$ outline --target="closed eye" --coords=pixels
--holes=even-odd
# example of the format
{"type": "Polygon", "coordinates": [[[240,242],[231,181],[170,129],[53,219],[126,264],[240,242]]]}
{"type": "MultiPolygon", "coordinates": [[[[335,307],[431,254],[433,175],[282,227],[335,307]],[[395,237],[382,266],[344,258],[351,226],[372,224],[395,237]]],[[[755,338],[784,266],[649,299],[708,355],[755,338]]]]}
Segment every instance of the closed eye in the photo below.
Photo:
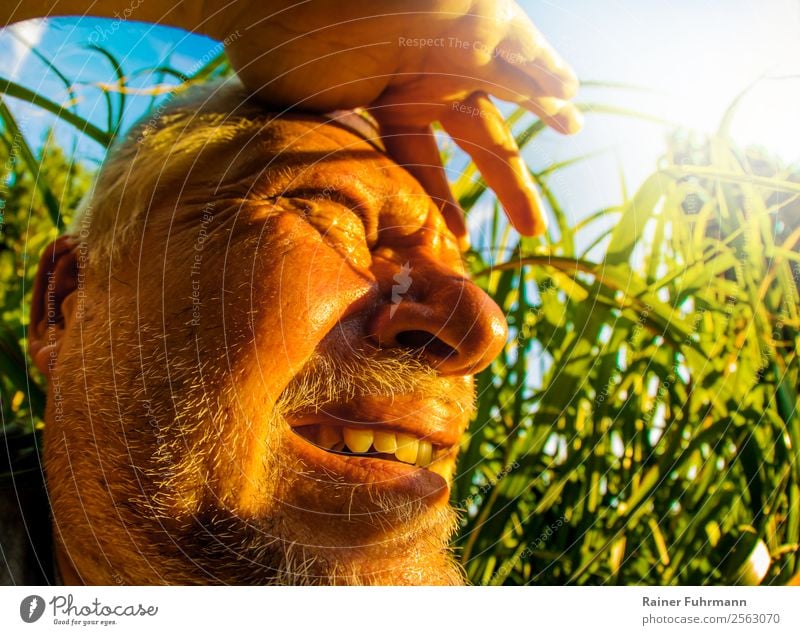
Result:
{"type": "Polygon", "coordinates": [[[297,188],[282,193],[280,198],[294,198],[312,200],[327,200],[335,202],[348,208],[357,213],[361,211],[363,203],[355,198],[340,190],[332,188],[297,188]]]}
{"type": "Polygon", "coordinates": [[[363,225],[368,244],[371,248],[377,240],[377,219],[375,214],[370,213],[367,205],[362,201],[340,189],[334,188],[297,188],[283,192],[280,196],[271,198],[297,199],[311,201],[328,201],[343,206],[355,214],[360,220],[363,225]]]}

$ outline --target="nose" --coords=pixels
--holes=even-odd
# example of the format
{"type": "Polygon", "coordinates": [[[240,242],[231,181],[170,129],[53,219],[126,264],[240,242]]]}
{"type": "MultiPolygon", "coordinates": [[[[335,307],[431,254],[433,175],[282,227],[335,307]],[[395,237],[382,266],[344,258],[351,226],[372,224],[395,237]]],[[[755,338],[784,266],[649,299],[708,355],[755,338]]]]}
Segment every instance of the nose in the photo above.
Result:
{"type": "Polygon", "coordinates": [[[369,333],[379,346],[385,348],[403,348],[415,350],[441,374],[452,375],[474,374],[486,368],[501,351],[507,339],[507,324],[504,314],[491,298],[474,283],[438,262],[432,257],[416,257],[401,264],[395,259],[381,263],[373,268],[378,279],[384,301],[378,306],[369,323],[369,333]]]}

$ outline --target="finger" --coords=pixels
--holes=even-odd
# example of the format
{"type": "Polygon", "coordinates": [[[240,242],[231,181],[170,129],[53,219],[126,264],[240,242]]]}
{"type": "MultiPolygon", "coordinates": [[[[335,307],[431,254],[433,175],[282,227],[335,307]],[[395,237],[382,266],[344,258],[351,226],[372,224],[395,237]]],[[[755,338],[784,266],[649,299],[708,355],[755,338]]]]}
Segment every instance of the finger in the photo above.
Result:
{"type": "Polygon", "coordinates": [[[483,91],[500,99],[518,104],[540,117],[544,123],[562,134],[574,134],[582,128],[583,118],[577,107],[571,102],[556,98],[539,95],[532,99],[495,81],[452,74],[436,78],[435,89],[425,82],[411,83],[385,91],[380,100],[371,105],[376,116],[380,115],[382,123],[402,123],[422,127],[434,119],[440,119],[439,113],[445,108],[457,109],[469,95],[477,91],[483,91]],[[432,103],[431,90],[448,96],[449,105],[432,103]],[[469,82],[469,88],[464,88],[469,82]]]}
{"type": "MultiPolygon", "coordinates": [[[[433,132],[430,126],[417,127],[381,123],[381,135],[388,152],[394,161],[409,171],[422,186],[440,210],[448,228],[454,235],[461,249],[466,250],[469,246],[468,232],[463,212],[453,196],[447,179],[433,132]]],[[[376,114],[376,118],[380,121],[380,116],[376,114]]]]}
{"type": "Polygon", "coordinates": [[[484,81],[481,86],[481,90],[500,99],[520,105],[538,116],[545,124],[560,133],[571,135],[577,133],[582,129],[584,120],[581,112],[573,103],[561,99],[541,96],[533,98],[528,98],[497,84],[490,84],[484,81]]]}
{"type": "Polygon", "coordinates": [[[441,119],[442,126],[460,147],[470,155],[487,184],[496,194],[513,226],[523,235],[538,235],[546,230],[546,221],[541,203],[527,166],[520,155],[517,145],[501,114],[484,93],[478,92],[463,102],[463,108],[446,110],[441,119]]]}
{"type": "MultiPolygon", "coordinates": [[[[471,78],[470,94],[476,91],[483,91],[502,100],[518,104],[539,116],[546,125],[563,134],[575,134],[582,128],[583,118],[579,110],[573,103],[561,98],[552,96],[534,80],[510,63],[495,60],[471,78]]],[[[443,93],[449,87],[449,95],[457,95],[464,87],[463,78],[456,76],[442,77],[440,87],[443,93]],[[448,87],[448,82],[453,85],[448,87]]],[[[425,101],[424,95],[415,95],[416,100],[425,101]]],[[[410,99],[409,95],[404,95],[404,99],[410,99]]]]}
{"type": "Polygon", "coordinates": [[[554,98],[541,98],[523,101],[521,105],[538,116],[546,125],[563,134],[574,134],[581,130],[583,123],[583,116],[576,106],[569,102],[554,98]]]}
{"type": "Polygon", "coordinates": [[[500,71],[504,67],[509,74],[519,75],[518,81],[524,85],[525,79],[532,80],[538,88],[537,94],[524,93],[531,97],[543,95],[564,99],[572,98],[578,90],[579,82],[573,70],[548,42],[526,14],[515,2],[510,13],[507,29],[507,35],[498,43],[493,52],[493,56],[497,63],[495,71],[500,71]]]}

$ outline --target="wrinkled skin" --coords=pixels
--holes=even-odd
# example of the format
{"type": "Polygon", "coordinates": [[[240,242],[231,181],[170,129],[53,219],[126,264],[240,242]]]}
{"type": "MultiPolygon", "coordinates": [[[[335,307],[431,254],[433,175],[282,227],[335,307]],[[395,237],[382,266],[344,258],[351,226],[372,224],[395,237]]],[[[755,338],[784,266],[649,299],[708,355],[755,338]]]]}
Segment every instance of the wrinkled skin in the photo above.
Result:
{"type": "Polygon", "coordinates": [[[141,228],[108,266],[88,266],[76,240],[63,236],[43,257],[31,322],[30,351],[37,366],[50,377],[44,453],[59,565],[65,582],[97,584],[222,583],[457,583],[462,579],[446,549],[455,524],[447,499],[459,441],[472,412],[472,375],[488,365],[506,342],[506,324],[501,310],[465,276],[457,244],[437,208],[415,179],[360,136],[317,117],[292,115],[274,122],[257,134],[205,149],[190,159],[152,156],[152,161],[185,161],[187,167],[153,185],[153,204],[141,228]],[[333,455],[293,432],[301,424],[318,421],[407,431],[440,447],[442,456],[430,470],[380,459],[333,455]],[[313,381],[342,373],[327,393],[308,398],[313,381]],[[411,280],[398,300],[391,295],[405,264],[411,280]],[[370,359],[386,362],[367,373],[370,359]]]}

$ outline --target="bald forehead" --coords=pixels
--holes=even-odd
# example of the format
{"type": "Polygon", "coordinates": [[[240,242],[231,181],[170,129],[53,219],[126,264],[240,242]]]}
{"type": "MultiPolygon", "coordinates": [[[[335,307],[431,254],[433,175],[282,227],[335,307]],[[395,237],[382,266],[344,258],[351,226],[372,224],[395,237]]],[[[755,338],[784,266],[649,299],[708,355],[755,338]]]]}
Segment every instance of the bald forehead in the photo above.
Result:
{"type": "MultiPolygon", "coordinates": [[[[362,220],[367,236],[373,240],[380,231],[383,236],[410,236],[425,227],[438,235],[446,230],[437,206],[413,177],[367,140],[345,127],[319,117],[296,115],[273,120],[253,134],[242,137],[227,145],[227,151],[232,160],[226,163],[225,173],[218,176],[217,195],[222,198],[254,202],[265,201],[271,204],[287,199],[328,200],[357,212],[362,220]]],[[[208,163],[219,170],[219,156],[208,163]]]]}
{"type": "Polygon", "coordinates": [[[190,218],[194,208],[205,205],[209,199],[225,200],[234,205],[264,202],[272,204],[281,199],[329,199],[361,214],[368,234],[373,235],[380,228],[391,227],[394,234],[411,235],[425,225],[438,234],[446,230],[439,209],[415,179],[387,155],[379,141],[377,128],[352,111],[319,115],[295,113],[274,114],[264,111],[259,105],[234,92],[220,94],[201,103],[189,101],[165,113],[164,122],[186,142],[171,143],[166,152],[173,155],[173,147],[183,150],[174,162],[168,158],[170,178],[158,177],[162,207],[185,208],[190,218]]]}
{"type": "Polygon", "coordinates": [[[369,140],[353,132],[350,126],[326,118],[307,115],[294,115],[274,119],[247,134],[243,134],[225,144],[226,160],[221,164],[218,156],[210,158],[209,164],[220,171],[220,187],[225,188],[226,183],[242,185],[246,183],[265,195],[283,195],[298,188],[339,189],[347,186],[365,196],[403,198],[419,198],[418,203],[428,204],[430,200],[416,181],[369,140]]]}
{"type": "Polygon", "coordinates": [[[299,154],[299,159],[311,152],[338,153],[343,156],[389,162],[391,161],[377,138],[364,137],[360,131],[353,127],[354,118],[330,119],[326,117],[310,115],[292,115],[276,118],[262,125],[254,137],[263,150],[271,154],[299,154]]]}

